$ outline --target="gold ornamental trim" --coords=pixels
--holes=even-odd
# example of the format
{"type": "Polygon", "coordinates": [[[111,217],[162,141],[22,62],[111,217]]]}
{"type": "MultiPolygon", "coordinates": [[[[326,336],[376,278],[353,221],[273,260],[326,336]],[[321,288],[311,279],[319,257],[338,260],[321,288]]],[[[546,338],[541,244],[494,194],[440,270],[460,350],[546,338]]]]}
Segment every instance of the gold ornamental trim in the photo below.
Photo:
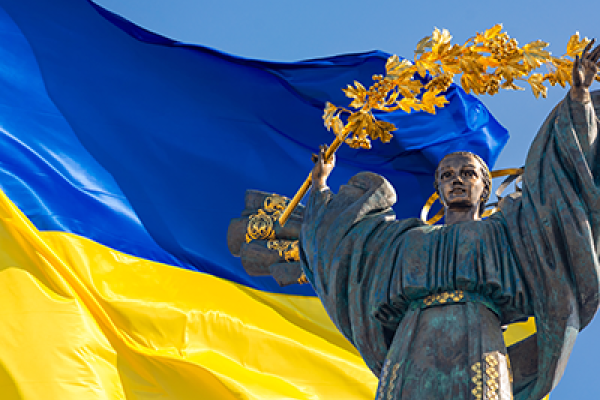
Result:
{"type": "Polygon", "coordinates": [[[464,291],[460,290],[455,291],[445,292],[442,293],[433,294],[424,298],[423,303],[424,305],[429,306],[436,304],[440,304],[453,303],[460,302],[464,297],[464,291]]]}
{"type": "Polygon", "coordinates": [[[284,258],[286,262],[294,262],[300,260],[299,253],[299,241],[274,240],[267,242],[267,246],[269,249],[278,251],[279,255],[284,258]]]}
{"type": "Polygon", "coordinates": [[[266,240],[275,239],[275,227],[281,214],[286,208],[289,200],[277,194],[273,194],[265,198],[262,209],[258,209],[257,213],[249,216],[246,235],[246,242],[249,243],[253,240],[266,240]]]}

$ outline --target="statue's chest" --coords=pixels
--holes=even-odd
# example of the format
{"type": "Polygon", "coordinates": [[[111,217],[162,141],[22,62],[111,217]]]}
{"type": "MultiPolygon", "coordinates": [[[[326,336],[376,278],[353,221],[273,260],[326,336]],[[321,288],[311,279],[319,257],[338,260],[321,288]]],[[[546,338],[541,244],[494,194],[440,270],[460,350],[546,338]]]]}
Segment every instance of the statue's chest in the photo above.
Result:
{"type": "Polygon", "coordinates": [[[459,225],[432,227],[422,227],[408,232],[403,242],[397,262],[401,263],[401,269],[404,273],[404,279],[429,286],[428,284],[439,284],[443,282],[449,285],[458,278],[463,279],[475,279],[486,260],[486,255],[488,247],[493,245],[482,228],[475,223],[464,223],[459,225]]]}

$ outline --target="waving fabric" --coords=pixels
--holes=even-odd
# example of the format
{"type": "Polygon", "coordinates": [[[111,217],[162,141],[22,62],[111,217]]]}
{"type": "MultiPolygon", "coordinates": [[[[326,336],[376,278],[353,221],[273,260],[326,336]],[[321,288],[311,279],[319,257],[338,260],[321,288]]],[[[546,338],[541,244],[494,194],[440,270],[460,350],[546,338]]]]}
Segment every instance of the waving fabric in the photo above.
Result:
{"type": "MultiPolygon", "coordinates": [[[[308,284],[280,288],[271,277],[250,277],[228,252],[225,238],[229,220],[243,208],[244,190],[254,188],[292,196],[311,168],[310,153],[334,137],[322,127],[321,115],[325,101],[346,104],[341,88],[354,80],[369,82],[373,74],[382,72],[388,55],[378,51],[290,63],[278,63],[244,59],[199,46],[176,42],[151,33],[84,0],[0,0],[0,187],[3,193],[0,203],[0,296],[3,306],[0,316],[0,390],[3,399],[164,399],[373,398],[376,381],[354,349],[335,329],[308,284]]],[[[384,175],[397,187],[409,186],[415,193],[396,209],[398,217],[415,217],[432,189],[431,171],[447,151],[473,150],[492,164],[509,136],[478,100],[453,87],[448,93],[450,104],[436,115],[399,113],[384,117],[400,126],[392,144],[378,145],[371,151],[340,150],[333,186],[344,181],[364,168],[384,175]]]]}

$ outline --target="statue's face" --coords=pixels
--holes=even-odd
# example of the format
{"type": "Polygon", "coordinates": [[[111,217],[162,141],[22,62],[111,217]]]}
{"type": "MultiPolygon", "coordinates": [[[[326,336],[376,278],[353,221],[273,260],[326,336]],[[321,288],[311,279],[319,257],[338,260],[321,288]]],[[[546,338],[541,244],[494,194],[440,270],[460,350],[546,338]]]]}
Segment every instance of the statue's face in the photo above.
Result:
{"type": "Polygon", "coordinates": [[[479,207],[485,188],[485,183],[483,179],[484,172],[480,163],[474,156],[458,154],[449,156],[442,160],[438,167],[437,184],[442,203],[449,208],[466,208],[479,207]]]}

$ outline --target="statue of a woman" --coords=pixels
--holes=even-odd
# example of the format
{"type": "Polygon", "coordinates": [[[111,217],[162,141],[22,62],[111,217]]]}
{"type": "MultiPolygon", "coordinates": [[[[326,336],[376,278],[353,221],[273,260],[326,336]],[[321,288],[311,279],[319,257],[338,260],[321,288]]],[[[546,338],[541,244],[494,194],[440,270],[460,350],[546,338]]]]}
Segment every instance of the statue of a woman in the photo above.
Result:
{"type": "MultiPolygon", "coordinates": [[[[300,239],[302,267],[335,324],[356,347],[372,371],[380,376],[377,399],[508,399],[539,400],[553,388],[561,376],[578,332],[588,324],[598,309],[600,294],[600,269],[597,250],[600,238],[600,171],[596,143],[600,105],[600,92],[590,94],[589,88],[598,70],[600,46],[589,52],[591,44],[574,63],[571,91],[549,116],[531,146],[525,166],[522,191],[502,200],[499,212],[482,221],[479,214],[490,193],[490,177],[486,164],[473,153],[453,153],[441,160],[435,175],[436,187],[445,209],[445,226],[428,226],[418,219],[396,220],[391,209],[397,194],[383,177],[367,172],[356,175],[334,195],[325,184],[334,165],[323,162],[324,147],[313,170],[313,187],[305,211],[300,239]],[[500,326],[534,315],[538,334],[510,348],[505,347],[500,326]]],[[[401,195],[410,195],[410,188],[399,188],[401,195]]]]}

